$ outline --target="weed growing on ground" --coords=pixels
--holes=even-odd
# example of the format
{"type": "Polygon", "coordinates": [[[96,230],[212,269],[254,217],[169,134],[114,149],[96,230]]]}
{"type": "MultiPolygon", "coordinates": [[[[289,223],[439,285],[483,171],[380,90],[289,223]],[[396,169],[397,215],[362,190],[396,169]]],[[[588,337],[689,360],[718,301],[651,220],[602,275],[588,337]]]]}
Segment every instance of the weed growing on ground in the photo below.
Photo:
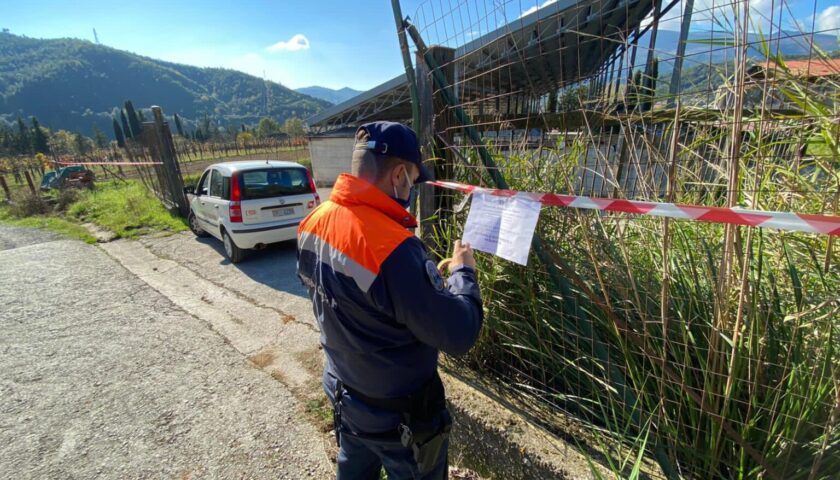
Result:
{"type": "Polygon", "coordinates": [[[68,215],[79,220],[95,223],[113,232],[120,238],[135,238],[139,235],[162,231],[173,232],[185,231],[188,227],[186,221],[168,212],[157,198],[150,194],[138,181],[119,181],[99,184],[95,190],[82,193],[78,201],[72,204],[68,210],[68,215]]]}

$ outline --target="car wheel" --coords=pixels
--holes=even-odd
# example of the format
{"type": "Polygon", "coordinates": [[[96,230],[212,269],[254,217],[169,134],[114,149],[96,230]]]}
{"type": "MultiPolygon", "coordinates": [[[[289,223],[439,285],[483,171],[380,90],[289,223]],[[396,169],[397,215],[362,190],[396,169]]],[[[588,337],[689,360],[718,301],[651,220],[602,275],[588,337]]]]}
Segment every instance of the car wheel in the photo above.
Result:
{"type": "Polygon", "coordinates": [[[234,264],[239,262],[243,259],[244,255],[244,250],[238,248],[226,231],[223,231],[223,240],[225,252],[229,260],[234,264]]]}
{"type": "Polygon", "coordinates": [[[207,237],[208,233],[201,228],[195,215],[191,210],[188,218],[188,222],[190,230],[198,237],[207,237]]]}

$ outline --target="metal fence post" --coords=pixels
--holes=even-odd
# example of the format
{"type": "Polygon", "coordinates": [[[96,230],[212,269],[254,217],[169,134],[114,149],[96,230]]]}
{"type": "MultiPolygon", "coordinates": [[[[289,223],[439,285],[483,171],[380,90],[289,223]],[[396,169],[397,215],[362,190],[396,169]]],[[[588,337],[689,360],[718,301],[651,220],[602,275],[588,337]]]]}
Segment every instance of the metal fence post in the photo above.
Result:
{"type": "Polygon", "coordinates": [[[183,180],[174,147],[172,136],[167,123],[165,122],[161,108],[158,106],[151,107],[154,116],[155,130],[157,140],[158,150],[163,164],[165,188],[168,189],[171,200],[181,216],[185,218],[189,216],[189,208],[184,191],[183,180]]]}
{"type": "MultiPolygon", "coordinates": [[[[449,113],[450,111],[440,96],[440,91],[436,91],[431,70],[420,53],[417,53],[416,76],[420,116],[419,121],[415,126],[427,165],[435,172],[436,178],[451,178],[447,173],[447,166],[451,171],[451,154],[448,150],[437,147],[436,134],[444,136],[450,145],[452,143],[449,128],[452,123],[449,113]]],[[[441,190],[422,183],[418,188],[419,199],[418,218],[420,222],[420,235],[423,241],[430,245],[433,238],[433,227],[442,219],[428,220],[436,216],[444,196],[441,190]]],[[[438,61],[439,68],[451,84],[454,78],[454,69],[450,64],[454,56],[454,49],[436,46],[429,49],[438,61]]]]}

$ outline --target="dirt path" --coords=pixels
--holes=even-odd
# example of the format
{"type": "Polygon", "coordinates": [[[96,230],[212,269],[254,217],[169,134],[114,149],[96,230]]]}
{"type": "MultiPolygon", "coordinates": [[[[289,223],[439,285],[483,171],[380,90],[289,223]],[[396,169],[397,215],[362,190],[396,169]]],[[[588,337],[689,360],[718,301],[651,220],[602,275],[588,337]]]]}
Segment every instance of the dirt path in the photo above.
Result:
{"type": "MultiPolygon", "coordinates": [[[[0,400],[0,472],[12,478],[329,478],[332,469],[324,449],[324,435],[299,416],[303,407],[288,388],[242,356],[268,351],[272,339],[281,333],[293,339],[296,331],[311,333],[311,326],[282,317],[295,311],[279,312],[268,307],[246,306],[244,298],[208,281],[189,277],[189,270],[161,257],[149,264],[151,285],[136,277],[98,248],[75,241],[59,240],[47,233],[0,226],[0,400]],[[199,287],[203,293],[190,301],[173,302],[152,275],[160,275],[191,294],[199,287]],[[235,308],[239,316],[230,315],[227,308],[235,308]]],[[[126,258],[142,262],[147,247],[137,242],[126,242],[138,246],[134,258],[124,243],[109,244],[112,251],[122,248],[126,258]]],[[[161,239],[158,248],[176,247],[171,239],[161,239]]],[[[197,268],[202,268],[201,259],[191,258],[197,268]]]]}

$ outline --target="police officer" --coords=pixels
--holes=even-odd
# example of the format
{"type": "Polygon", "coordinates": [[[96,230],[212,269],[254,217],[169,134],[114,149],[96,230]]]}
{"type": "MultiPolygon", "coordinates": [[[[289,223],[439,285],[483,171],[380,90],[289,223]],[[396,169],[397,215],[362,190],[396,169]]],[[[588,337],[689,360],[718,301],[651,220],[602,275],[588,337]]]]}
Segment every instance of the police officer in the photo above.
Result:
{"type": "Polygon", "coordinates": [[[337,460],[338,480],[377,479],[383,465],[390,479],[445,479],[448,473],[448,435],[451,422],[437,368],[439,350],[452,355],[464,355],[474,344],[481,328],[483,315],[471,246],[455,241],[446,285],[421,241],[409,229],[417,226],[416,219],[406,211],[414,184],[431,180],[431,174],[422,163],[416,135],[410,128],[394,122],[376,122],[363,125],[356,132],[351,173],[339,175],[329,200],[312,212],[301,224],[298,231],[298,275],[307,288],[321,329],[320,340],[327,358],[322,383],[335,411],[336,434],[340,447],[337,460]]]}

